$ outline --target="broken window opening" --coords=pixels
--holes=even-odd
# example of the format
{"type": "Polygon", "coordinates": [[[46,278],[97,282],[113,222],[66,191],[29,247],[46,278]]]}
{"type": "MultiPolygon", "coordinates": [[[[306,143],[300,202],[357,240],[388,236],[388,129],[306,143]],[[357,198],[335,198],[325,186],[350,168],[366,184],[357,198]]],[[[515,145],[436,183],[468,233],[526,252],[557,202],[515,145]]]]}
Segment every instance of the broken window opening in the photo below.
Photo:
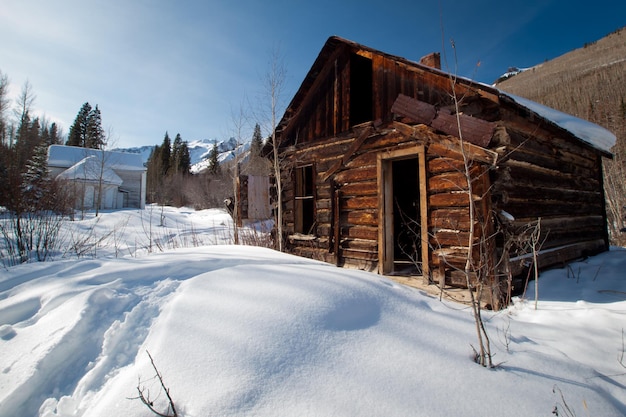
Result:
{"type": "Polygon", "coordinates": [[[373,103],[372,94],[373,72],[371,59],[354,54],[350,58],[350,125],[352,126],[373,120],[373,103]]]}
{"type": "Polygon", "coordinates": [[[314,171],[312,163],[311,165],[302,166],[295,169],[295,208],[294,212],[295,216],[295,223],[294,227],[296,233],[307,234],[312,234],[315,223],[315,206],[314,171]]]}

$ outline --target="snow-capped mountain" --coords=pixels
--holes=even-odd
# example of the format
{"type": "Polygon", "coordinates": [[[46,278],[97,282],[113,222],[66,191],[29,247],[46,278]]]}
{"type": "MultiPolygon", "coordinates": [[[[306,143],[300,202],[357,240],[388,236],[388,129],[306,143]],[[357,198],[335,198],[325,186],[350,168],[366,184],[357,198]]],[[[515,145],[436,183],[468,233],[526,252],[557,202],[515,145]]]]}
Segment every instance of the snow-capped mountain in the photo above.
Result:
{"type": "Polygon", "coordinates": [[[509,67],[506,73],[502,74],[493,84],[494,86],[499,83],[520,73],[528,70],[533,68],[535,67],[523,68],[513,67],[509,67]]]}
{"type": "MultiPolygon", "coordinates": [[[[217,144],[219,155],[218,159],[221,164],[234,159],[236,154],[245,154],[249,149],[250,144],[249,142],[238,145],[236,139],[232,138],[225,140],[204,139],[191,141],[187,143],[191,159],[191,173],[199,173],[208,167],[208,157],[215,143],[217,144]]],[[[122,148],[114,149],[115,151],[140,154],[145,165],[156,145],[154,146],[145,146],[129,148],[122,148]]]]}
{"type": "Polygon", "coordinates": [[[237,146],[237,142],[233,137],[225,141],[202,140],[189,142],[188,145],[191,157],[191,172],[195,174],[204,171],[209,166],[209,156],[214,144],[217,143],[219,153],[218,160],[220,164],[233,160],[234,160],[236,155],[241,155],[245,156],[250,146],[249,142],[244,143],[237,146]]]}

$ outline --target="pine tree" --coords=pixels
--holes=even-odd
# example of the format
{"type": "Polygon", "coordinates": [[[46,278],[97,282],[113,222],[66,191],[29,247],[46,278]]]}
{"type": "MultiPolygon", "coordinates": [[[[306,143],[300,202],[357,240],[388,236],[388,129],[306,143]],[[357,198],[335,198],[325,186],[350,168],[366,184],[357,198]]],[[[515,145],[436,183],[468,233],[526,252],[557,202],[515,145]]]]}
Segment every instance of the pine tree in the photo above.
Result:
{"type": "Polygon", "coordinates": [[[183,174],[187,174],[190,172],[191,164],[191,159],[189,150],[188,145],[186,141],[183,141],[181,146],[180,155],[180,159],[179,166],[180,170],[183,174]]]}
{"type": "Polygon", "coordinates": [[[258,123],[257,123],[254,128],[253,136],[252,137],[250,149],[251,157],[253,158],[260,155],[263,144],[263,140],[260,127],[258,123]]]}
{"type": "Polygon", "coordinates": [[[215,175],[219,174],[220,170],[219,162],[218,158],[219,154],[217,143],[214,143],[214,144],[209,154],[208,160],[209,158],[208,172],[214,175],[215,175]]]}
{"type": "Polygon", "coordinates": [[[160,148],[161,172],[162,176],[167,175],[170,169],[171,151],[171,142],[167,131],[166,133],[163,142],[160,148]]]}
{"type": "Polygon", "coordinates": [[[187,142],[182,140],[180,134],[177,134],[174,141],[172,145],[172,149],[170,157],[170,168],[171,174],[175,174],[179,173],[185,175],[189,173],[191,163],[189,151],[187,144],[187,142]]]}
{"type": "Polygon", "coordinates": [[[269,167],[268,163],[269,161],[262,156],[263,140],[259,124],[256,124],[254,130],[250,145],[250,155],[244,171],[249,175],[269,175],[269,167]]]}
{"type": "Polygon", "coordinates": [[[54,121],[50,126],[49,131],[49,145],[56,144],[62,144],[62,139],[57,125],[54,121]]]}
{"type": "Polygon", "coordinates": [[[22,190],[24,203],[27,209],[32,211],[35,210],[47,208],[49,202],[47,197],[50,190],[50,185],[51,181],[48,174],[47,157],[47,153],[48,147],[46,143],[42,143],[35,148],[32,156],[26,165],[26,171],[23,175],[22,184],[22,190]]]}
{"type": "Polygon", "coordinates": [[[97,105],[89,112],[87,121],[85,141],[84,147],[88,148],[97,149],[103,149],[105,142],[105,136],[101,121],[101,113],[97,105]]]}
{"type": "Polygon", "coordinates": [[[89,117],[92,111],[91,105],[88,102],[84,103],[76,117],[74,123],[70,128],[66,145],[71,146],[85,147],[87,142],[88,127],[89,121],[89,117]]]}
{"type": "Polygon", "coordinates": [[[44,122],[41,127],[39,136],[42,143],[48,146],[49,145],[51,144],[50,130],[47,125],[47,124],[44,119],[44,122]]]}
{"type": "Polygon", "coordinates": [[[172,145],[172,151],[170,157],[170,169],[172,174],[180,173],[180,162],[182,147],[182,139],[179,133],[178,133],[175,138],[172,145]]]}
{"type": "Polygon", "coordinates": [[[161,147],[157,144],[153,149],[146,163],[147,171],[146,175],[147,179],[147,185],[146,183],[148,201],[153,203],[157,201],[159,196],[159,192],[162,182],[162,170],[161,147]]]}
{"type": "Polygon", "coordinates": [[[33,154],[35,149],[40,144],[40,138],[39,134],[40,128],[39,120],[37,117],[31,121],[28,111],[22,118],[17,130],[15,145],[15,160],[17,171],[21,173],[25,171],[26,164],[33,154]]]}

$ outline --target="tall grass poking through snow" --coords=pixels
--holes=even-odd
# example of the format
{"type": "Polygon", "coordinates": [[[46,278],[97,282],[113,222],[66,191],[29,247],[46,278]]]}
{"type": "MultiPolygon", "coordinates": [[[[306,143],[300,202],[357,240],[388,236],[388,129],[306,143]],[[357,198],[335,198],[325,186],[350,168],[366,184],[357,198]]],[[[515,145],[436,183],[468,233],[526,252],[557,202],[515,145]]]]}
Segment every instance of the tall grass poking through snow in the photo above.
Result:
{"type": "MultiPolygon", "coordinates": [[[[217,209],[195,211],[187,208],[156,207],[152,205],[143,210],[127,210],[106,212],[97,217],[90,213],[83,219],[74,221],[69,217],[50,213],[26,216],[18,220],[10,213],[6,212],[0,215],[0,265],[6,268],[27,262],[42,261],[64,258],[83,258],[137,256],[169,250],[220,244],[234,244],[232,219],[225,211],[217,209]],[[210,215],[215,219],[209,227],[202,217],[210,215]]],[[[238,228],[241,244],[255,246],[274,247],[270,231],[272,226],[265,221],[238,228]]]]}
{"type": "Polygon", "coordinates": [[[61,217],[53,213],[45,212],[36,212],[21,214],[5,213],[0,219],[0,261],[4,267],[12,266],[32,260],[45,261],[52,257],[54,253],[58,252],[62,244],[59,239],[63,222],[61,217]]]}

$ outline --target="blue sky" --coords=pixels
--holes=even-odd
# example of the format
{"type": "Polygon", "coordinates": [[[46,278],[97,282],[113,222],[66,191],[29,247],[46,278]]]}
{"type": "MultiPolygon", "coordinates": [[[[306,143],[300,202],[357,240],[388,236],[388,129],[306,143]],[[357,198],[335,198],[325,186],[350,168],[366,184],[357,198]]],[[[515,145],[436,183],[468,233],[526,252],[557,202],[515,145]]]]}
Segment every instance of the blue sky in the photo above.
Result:
{"type": "Polygon", "coordinates": [[[264,96],[263,77],[267,74],[272,51],[278,50],[287,73],[282,98],[283,107],[289,102],[328,37],[337,35],[389,53],[414,60],[445,47],[450,70],[479,81],[491,83],[511,66],[528,67],[580,47],[626,25],[626,3],[617,0],[577,1],[545,0],[505,1],[476,0],[460,2],[448,0],[433,1],[273,0],[180,0],[0,0],[0,71],[9,77],[12,95],[16,97],[27,79],[36,95],[34,114],[59,123],[66,134],[84,101],[100,107],[104,129],[111,133],[111,143],[115,148],[159,144],[167,130],[172,137],[179,132],[184,140],[223,139],[235,135],[235,116],[243,108],[251,121],[243,133],[244,140],[249,138],[264,96]],[[455,62],[449,40],[454,39],[457,58],[455,62]]]}

